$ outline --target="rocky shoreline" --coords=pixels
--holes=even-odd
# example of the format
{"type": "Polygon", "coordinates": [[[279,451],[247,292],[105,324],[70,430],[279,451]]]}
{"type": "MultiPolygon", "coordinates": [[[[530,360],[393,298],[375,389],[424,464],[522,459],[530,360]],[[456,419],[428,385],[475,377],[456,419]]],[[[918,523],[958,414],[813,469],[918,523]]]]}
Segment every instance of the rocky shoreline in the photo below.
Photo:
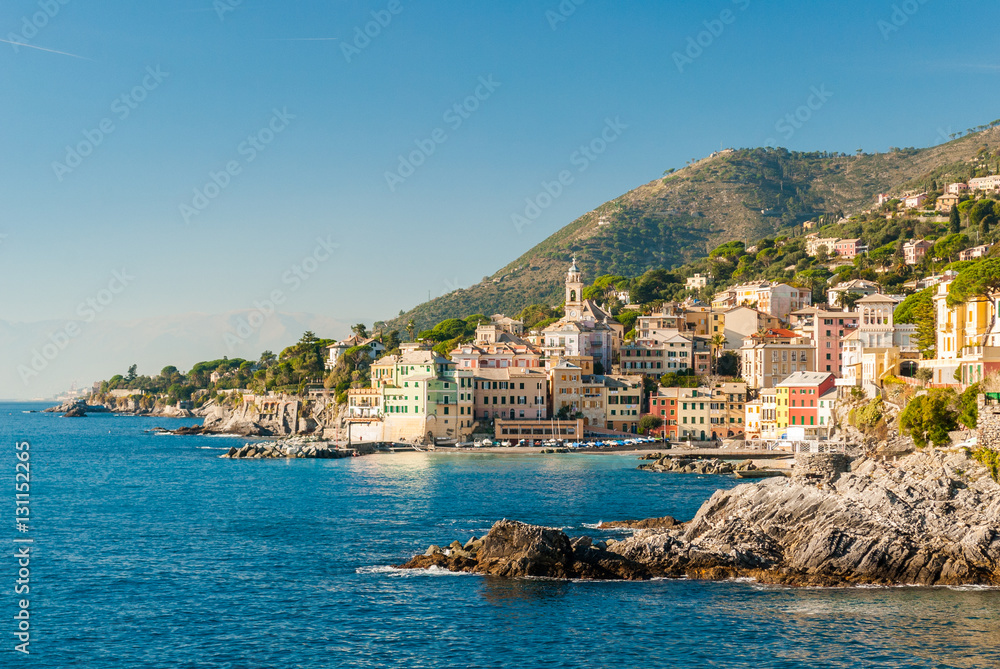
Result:
{"type": "Polygon", "coordinates": [[[908,585],[1000,585],[1000,486],[983,467],[960,452],[917,452],[892,463],[861,457],[848,472],[842,457],[809,456],[799,463],[794,478],[773,478],[715,493],[689,522],[672,525],[627,521],[637,531],[621,540],[596,541],[589,536],[571,538],[559,530],[504,519],[497,522],[486,536],[460,550],[430,550],[398,566],[411,569],[435,567],[502,577],[528,577],[643,580],[658,577],[708,579],[750,578],[759,582],[797,586],[908,585]]]}

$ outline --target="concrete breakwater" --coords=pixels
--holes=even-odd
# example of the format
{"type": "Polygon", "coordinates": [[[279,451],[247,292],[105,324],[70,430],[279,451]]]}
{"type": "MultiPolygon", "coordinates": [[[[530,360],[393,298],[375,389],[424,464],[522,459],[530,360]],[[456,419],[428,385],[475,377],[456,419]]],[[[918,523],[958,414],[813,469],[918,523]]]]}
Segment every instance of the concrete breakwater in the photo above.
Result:
{"type": "Polygon", "coordinates": [[[304,440],[292,439],[290,440],[255,443],[248,443],[239,448],[233,447],[226,453],[222,454],[220,458],[237,459],[279,459],[294,458],[335,459],[349,457],[360,454],[353,450],[338,449],[327,442],[312,440],[304,440]]]}
{"type": "Polygon", "coordinates": [[[717,458],[705,459],[668,455],[659,457],[652,463],[638,465],[638,469],[656,472],[668,472],[724,475],[736,472],[753,471],[758,469],[751,459],[736,463],[728,462],[717,458]]]}

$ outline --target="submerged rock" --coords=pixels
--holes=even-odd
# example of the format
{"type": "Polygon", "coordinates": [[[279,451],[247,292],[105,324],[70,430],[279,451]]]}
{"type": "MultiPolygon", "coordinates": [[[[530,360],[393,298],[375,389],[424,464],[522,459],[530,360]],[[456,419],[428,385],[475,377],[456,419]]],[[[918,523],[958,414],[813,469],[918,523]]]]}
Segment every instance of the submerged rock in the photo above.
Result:
{"type": "Polygon", "coordinates": [[[984,468],[960,453],[947,454],[916,453],[894,463],[856,460],[852,471],[825,478],[774,478],[714,493],[689,523],[672,525],[643,520],[651,526],[621,540],[596,545],[588,536],[572,539],[559,530],[505,520],[497,521],[477,550],[461,555],[422,555],[401,566],[408,568],[436,567],[509,577],[644,579],[655,577],[721,578],[750,577],[766,583],[833,586],[872,584],[958,585],[975,584],[1000,586],[1000,487],[984,468]]]}
{"type": "Polygon", "coordinates": [[[599,529],[617,528],[638,529],[665,528],[669,528],[674,527],[680,524],[676,519],[670,516],[665,516],[660,518],[651,518],[639,520],[631,520],[600,522],[599,529]]]}

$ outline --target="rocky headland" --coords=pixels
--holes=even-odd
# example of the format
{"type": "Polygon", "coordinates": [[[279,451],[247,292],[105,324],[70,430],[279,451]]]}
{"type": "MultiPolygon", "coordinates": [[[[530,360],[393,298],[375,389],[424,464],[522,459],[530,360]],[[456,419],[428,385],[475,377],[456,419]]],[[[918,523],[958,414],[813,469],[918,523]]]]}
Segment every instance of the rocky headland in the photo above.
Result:
{"type": "Polygon", "coordinates": [[[322,434],[326,430],[346,429],[346,410],[328,398],[304,399],[292,396],[250,396],[248,401],[243,395],[220,401],[210,399],[193,409],[183,408],[175,403],[168,403],[151,395],[114,396],[110,394],[93,395],[89,400],[72,400],[44,411],[65,413],[72,410],[74,416],[97,412],[110,412],[123,415],[174,418],[204,418],[202,425],[157,430],[182,435],[232,435],[252,437],[286,437],[322,434]]]}
{"type": "Polygon", "coordinates": [[[90,404],[84,399],[68,400],[58,405],[44,409],[43,412],[48,413],[61,413],[65,417],[84,417],[89,413],[106,413],[110,410],[102,405],[94,405],[90,404]]]}
{"type": "Polygon", "coordinates": [[[797,461],[794,478],[773,478],[715,493],[688,523],[655,523],[647,530],[629,520],[636,531],[620,540],[597,541],[587,536],[571,538],[559,530],[500,519],[485,537],[443,550],[435,546],[400,567],[410,568],[436,567],[496,576],[640,580],[660,577],[710,579],[751,578],[763,583],[809,586],[880,585],[1000,585],[1000,485],[991,478],[987,469],[960,452],[916,452],[893,462],[864,458],[855,460],[849,472],[845,456],[807,456],[797,461]]]}

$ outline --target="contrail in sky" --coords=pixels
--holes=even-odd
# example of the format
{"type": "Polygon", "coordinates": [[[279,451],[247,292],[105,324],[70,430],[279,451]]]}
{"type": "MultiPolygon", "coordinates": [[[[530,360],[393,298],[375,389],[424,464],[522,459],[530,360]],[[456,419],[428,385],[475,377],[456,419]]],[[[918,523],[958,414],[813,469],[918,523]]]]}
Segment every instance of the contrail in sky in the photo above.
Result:
{"type": "Polygon", "coordinates": [[[69,53],[37,46],[25,43],[18,42],[2,39],[0,39],[0,42],[6,43],[17,46],[21,46],[48,52],[72,57],[85,60],[92,61],[92,59],[69,53]]]}

